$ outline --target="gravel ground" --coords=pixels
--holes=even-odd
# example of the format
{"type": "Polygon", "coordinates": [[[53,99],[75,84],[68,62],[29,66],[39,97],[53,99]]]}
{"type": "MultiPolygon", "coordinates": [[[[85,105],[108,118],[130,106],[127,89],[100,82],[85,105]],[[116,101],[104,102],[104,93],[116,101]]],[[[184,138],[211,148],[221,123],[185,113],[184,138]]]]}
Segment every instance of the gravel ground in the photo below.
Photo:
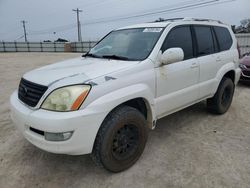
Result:
{"type": "Polygon", "coordinates": [[[225,115],[219,116],[212,115],[206,112],[205,103],[199,103],[188,108],[159,120],[155,131],[150,131],[147,145],[141,158],[134,166],[122,173],[113,174],[95,166],[89,155],[81,156],[72,156],[51,154],[41,150],[28,143],[16,129],[13,124],[10,118],[9,107],[9,95],[17,88],[21,75],[31,69],[65,59],[79,56],[81,54],[51,53],[0,53],[0,188],[11,187],[19,188],[26,187],[99,187],[193,187],[250,187],[250,102],[250,87],[241,84],[237,86],[233,102],[231,107],[225,115]]]}

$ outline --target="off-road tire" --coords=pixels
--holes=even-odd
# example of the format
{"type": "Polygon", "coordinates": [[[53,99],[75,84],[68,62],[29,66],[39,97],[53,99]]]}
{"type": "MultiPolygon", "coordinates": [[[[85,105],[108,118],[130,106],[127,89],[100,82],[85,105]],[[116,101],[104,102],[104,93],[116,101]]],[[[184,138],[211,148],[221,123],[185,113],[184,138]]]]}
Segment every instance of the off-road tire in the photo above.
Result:
{"type": "Polygon", "coordinates": [[[229,108],[231,104],[233,98],[235,87],[234,83],[233,83],[232,79],[225,77],[224,76],[222,80],[220,83],[216,93],[215,93],[214,97],[207,99],[207,107],[209,112],[216,114],[224,114],[229,108]]]}
{"type": "Polygon", "coordinates": [[[124,170],[132,166],[139,158],[143,152],[147,139],[148,131],[145,118],[137,109],[127,106],[123,105],[116,108],[106,117],[99,130],[95,141],[92,153],[92,157],[96,164],[97,164],[112,172],[119,172],[124,170]]]}

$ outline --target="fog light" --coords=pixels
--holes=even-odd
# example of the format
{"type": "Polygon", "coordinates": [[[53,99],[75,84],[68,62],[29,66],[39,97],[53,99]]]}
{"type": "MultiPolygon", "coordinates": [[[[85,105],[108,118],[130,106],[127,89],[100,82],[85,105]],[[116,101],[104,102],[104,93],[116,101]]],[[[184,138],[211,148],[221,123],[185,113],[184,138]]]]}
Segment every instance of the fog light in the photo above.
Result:
{"type": "Polygon", "coordinates": [[[69,131],[71,132],[57,133],[45,132],[44,135],[46,140],[51,141],[65,141],[71,138],[71,137],[73,133],[73,131],[69,131]]]}

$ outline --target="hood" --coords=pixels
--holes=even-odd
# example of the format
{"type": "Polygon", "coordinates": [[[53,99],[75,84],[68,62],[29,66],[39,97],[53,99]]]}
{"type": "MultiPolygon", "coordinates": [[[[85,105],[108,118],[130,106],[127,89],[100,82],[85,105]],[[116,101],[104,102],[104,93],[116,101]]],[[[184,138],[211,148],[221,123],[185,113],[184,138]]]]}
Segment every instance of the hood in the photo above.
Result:
{"type": "Polygon", "coordinates": [[[23,76],[25,79],[35,83],[48,86],[62,80],[69,78],[76,77],[82,82],[88,81],[96,78],[102,76],[124,69],[130,66],[138,63],[138,61],[126,61],[114,60],[94,58],[89,58],[82,57],[68,60],[53,64],[36,69],[27,73],[23,76]]]}
{"type": "Polygon", "coordinates": [[[250,66],[250,56],[244,56],[240,61],[240,63],[245,65],[250,66]]]}

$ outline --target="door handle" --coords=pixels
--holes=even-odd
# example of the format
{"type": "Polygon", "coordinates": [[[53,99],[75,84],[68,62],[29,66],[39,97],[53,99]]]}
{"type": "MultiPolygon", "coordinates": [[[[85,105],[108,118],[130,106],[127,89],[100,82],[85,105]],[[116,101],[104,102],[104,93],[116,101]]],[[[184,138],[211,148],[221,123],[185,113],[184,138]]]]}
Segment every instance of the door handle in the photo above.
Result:
{"type": "Polygon", "coordinates": [[[198,63],[192,63],[191,68],[197,68],[198,67],[198,63]]]}

